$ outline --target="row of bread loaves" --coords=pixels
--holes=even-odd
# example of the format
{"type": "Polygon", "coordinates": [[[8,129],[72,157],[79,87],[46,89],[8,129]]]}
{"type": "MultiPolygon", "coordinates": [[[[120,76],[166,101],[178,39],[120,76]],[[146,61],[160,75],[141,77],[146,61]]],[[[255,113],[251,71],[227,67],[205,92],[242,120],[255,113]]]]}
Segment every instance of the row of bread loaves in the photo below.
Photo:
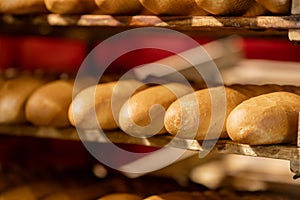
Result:
{"type": "Polygon", "coordinates": [[[132,0],[128,1],[122,0],[116,0],[112,1],[108,0],[12,0],[6,1],[2,0],[4,1],[0,1],[0,13],[15,14],[23,14],[42,13],[46,13],[50,12],[60,14],[91,14],[95,13],[104,14],[138,14],[144,9],[138,0],[132,0]]]}
{"type": "Polygon", "coordinates": [[[171,83],[163,85],[148,87],[143,86],[140,90],[134,94],[135,91],[142,83],[134,81],[135,85],[131,83],[128,86],[128,81],[119,81],[96,86],[95,102],[93,102],[87,97],[95,91],[95,86],[85,89],[76,96],[69,110],[69,116],[72,124],[82,128],[98,128],[98,122],[102,129],[110,130],[120,128],[127,133],[139,137],[143,137],[158,134],[169,133],[184,138],[201,140],[205,139],[230,138],[235,141],[254,145],[257,144],[267,144],[293,142],[296,138],[298,114],[300,110],[300,100],[298,87],[290,86],[268,85],[256,86],[258,85],[233,85],[229,87],[218,87],[194,91],[188,86],[178,83],[171,83]],[[115,88],[115,94],[113,94],[113,85],[115,88]],[[94,103],[96,109],[92,111],[94,103]]]}
{"type": "Polygon", "coordinates": [[[72,124],[80,128],[99,128],[99,126],[105,130],[112,130],[119,127],[127,133],[143,136],[150,134],[166,133],[163,122],[164,116],[164,112],[173,101],[182,96],[193,91],[185,85],[178,83],[171,83],[163,85],[152,86],[150,87],[136,80],[124,80],[120,81],[101,84],[95,86],[91,86],[83,90],[75,96],[70,106],[69,113],[69,118],[72,124]]]}
{"type": "Polygon", "coordinates": [[[0,3],[0,13],[18,14],[41,13],[51,12],[61,14],[119,14],[117,15],[125,14],[129,15],[136,14],[175,15],[234,15],[255,16],[271,12],[277,14],[289,14],[291,7],[291,0],[213,0],[163,0],[87,0],[12,0],[6,1],[2,0],[0,3]]]}
{"type": "Polygon", "coordinates": [[[31,122],[33,124],[39,126],[52,126],[61,127],[70,125],[68,118],[67,111],[72,99],[73,85],[73,80],[49,80],[39,77],[35,77],[31,75],[22,75],[11,79],[2,80],[0,84],[0,109],[1,113],[0,118],[0,124],[11,124],[31,122]]]}
{"type": "Polygon", "coordinates": [[[72,124],[78,128],[112,130],[120,128],[127,133],[139,137],[168,133],[181,138],[202,140],[207,139],[230,138],[234,141],[255,145],[295,142],[297,134],[298,118],[300,110],[300,91],[298,87],[292,86],[264,85],[260,86],[254,85],[236,85],[221,87],[208,88],[195,91],[189,86],[179,83],[172,83],[151,86],[135,80],[124,80],[99,84],[80,90],[73,98],[74,80],[58,80],[52,81],[25,75],[0,81],[0,124],[12,124],[29,122],[37,126],[46,126],[65,127],[72,124]]]}
{"type": "MultiPolygon", "coordinates": [[[[95,129],[100,127],[105,130],[111,130],[119,128],[118,118],[119,112],[128,98],[132,95],[136,99],[134,105],[129,107],[136,116],[131,116],[143,125],[148,122],[148,112],[152,105],[159,104],[161,99],[164,99],[162,103],[165,110],[172,101],[176,100],[176,96],[181,96],[190,92],[186,86],[176,83],[168,84],[166,87],[162,86],[155,86],[151,87],[135,80],[130,80],[116,81],[90,86],[79,91],[73,99],[74,80],[70,79],[66,80],[50,80],[30,75],[21,75],[10,78],[6,78],[0,79],[0,124],[17,124],[29,122],[37,126],[47,126],[64,127],[73,124],[80,128],[95,129]],[[177,95],[173,95],[168,88],[175,91],[177,95]]],[[[125,117],[122,123],[130,126],[129,122],[125,123],[125,117]]],[[[159,114],[161,121],[163,121],[163,115],[159,114]]]]}
{"type": "Polygon", "coordinates": [[[165,119],[165,126],[168,132],[179,137],[190,139],[194,138],[200,140],[209,139],[226,138],[230,137],[233,141],[255,145],[273,144],[282,143],[291,143],[296,141],[297,136],[298,118],[300,110],[300,101],[299,90],[297,87],[289,86],[267,85],[261,86],[243,86],[235,85],[231,87],[219,88],[203,89],[182,97],[172,103],[166,112],[165,119]]]}

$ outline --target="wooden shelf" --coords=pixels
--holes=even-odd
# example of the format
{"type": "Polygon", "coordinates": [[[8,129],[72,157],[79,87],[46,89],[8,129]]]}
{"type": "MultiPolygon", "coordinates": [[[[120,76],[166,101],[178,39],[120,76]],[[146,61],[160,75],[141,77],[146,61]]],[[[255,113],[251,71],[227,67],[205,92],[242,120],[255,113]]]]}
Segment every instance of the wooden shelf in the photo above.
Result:
{"type": "MultiPolygon", "coordinates": [[[[75,128],[71,127],[65,128],[41,127],[37,127],[29,125],[19,125],[15,126],[9,125],[0,125],[0,131],[1,135],[34,137],[39,138],[48,138],[66,140],[72,140],[105,143],[109,142],[123,144],[131,144],[156,147],[162,147],[170,143],[171,139],[173,147],[197,151],[203,151],[202,145],[202,141],[192,140],[187,140],[173,137],[169,135],[160,135],[147,138],[137,138],[129,135],[121,131],[114,131],[106,132],[104,137],[99,130],[86,130],[80,131],[80,136],[75,128]]],[[[249,146],[251,145],[237,143],[229,140],[219,140],[216,145],[217,150],[221,153],[239,154],[242,155],[258,157],[265,157],[277,159],[291,160],[300,159],[300,148],[297,148],[296,144],[286,145],[276,145],[254,146],[249,146]]]]}
{"type": "MultiPolygon", "coordinates": [[[[37,127],[29,125],[15,125],[17,126],[9,125],[0,125],[0,135],[17,136],[21,136],[41,138],[45,138],[65,140],[70,140],[92,142],[107,143],[107,142],[139,145],[157,147],[162,147],[168,144],[174,137],[166,135],[152,137],[148,138],[136,138],[129,135],[121,131],[114,131],[106,132],[104,137],[99,130],[86,130],[80,131],[80,136],[76,129],[72,127],[64,128],[42,127],[37,127]]],[[[183,139],[176,139],[173,143],[174,147],[187,149],[194,150],[198,150],[202,148],[197,141],[189,141],[188,143],[183,139]]]]}
{"type": "Polygon", "coordinates": [[[161,16],[147,15],[125,16],[99,15],[66,15],[52,14],[17,16],[19,15],[7,15],[7,14],[0,17],[2,23],[9,25],[18,25],[22,24],[39,25],[64,26],[109,26],[116,27],[120,26],[131,27],[138,27],[153,26],[164,27],[199,28],[217,28],[215,27],[224,28],[232,28],[255,29],[296,29],[300,28],[300,15],[280,16],[269,16],[247,17],[229,17],[207,16],[161,16]]]}
{"type": "MultiPolygon", "coordinates": [[[[41,138],[80,141],[106,144],[110,142],[115,144],[138,145],[159,148],[169,145],[171,147],[184,149],[201,152],[206,152],[201,145],[203,141],[191,140],[187,140],[173,137],[169,135],[162,135],[145,138],[139,138],[133,137],[121,131],[114,131],[106,132],[105,135],[101,134],[99,130],[88,130],[80,131],[80,136],[74,127],[63,128],[43,127],[37,127],[29,125],[19,125],[15,126],[9,125],[0,125],[0,135],[5,136],[17,136],[41,138]]],[[[246,156],[270,158],[274,159],[289,160],[290,162],[290,170],[295,173],[295,178],[300,178],[300,148],[298,148],[296,144],[284,145],[275,145],[253,146],[238,143],[228,140],[220,140],[218,141],[211,141],[212,143],[216,142],[214,148],[214,152],[225,154],[234,154],[246,156]]]]}
{"type": "Polygon", "coordinates": [[[90,32],[94,32],[93,37],[96,33],[100,37],[107,37],[111,34],[126,29],[138,27],[162,27],[169,28],[193,34],[205,34],[211,36],[229,34],[236,34],[260,36],[287,36],[289,30],[300,30],[300,15],[280,16],[237,17],[198,16],[161,16],[147,15],[125,16],[97,15],[68,15],[50,14],[28,15],[0,15],[0,32],[10,34],[35,34],[46,35],[50,34],[57,35],[63,35],[68,31],[67,37],[91,37],[92,33],[90,32]],[[105,27],[108,33],[102,33],[105,31],[100,31],[105,27]],[[87,27],[90,33],[84,32],[87,27]],[[76,33],[73,31],[75,30],[79,31],[76,33]],[[218,31],[222,28],[222,32],[218,31]]]}
{"type": "Polygon", "coordinates": [[[226,153],[243,155],[247,156],[260,157],[272,158],[274,159],[293,160],[300,159],[300,149],[299,147],[298,149],[296,145],[274,145],[256,146],[252,146],[245,144],[241,144],[226,140],[228,141],[222,141],[218,142],[217,148],[220,153],[226,153]]]}

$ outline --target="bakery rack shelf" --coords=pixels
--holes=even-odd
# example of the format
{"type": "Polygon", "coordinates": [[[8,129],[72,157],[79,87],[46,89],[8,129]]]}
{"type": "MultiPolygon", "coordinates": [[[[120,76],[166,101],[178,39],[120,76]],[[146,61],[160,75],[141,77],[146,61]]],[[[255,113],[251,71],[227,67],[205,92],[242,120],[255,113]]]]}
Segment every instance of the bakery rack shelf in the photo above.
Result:
{"type": "MultiPolygon", "coordinates": [[[[86,142],[105,143],[111,142],[115,144],[138,145],[160,148],[168,145],[175,148],[180,148],[198,152],[204,151],[202,144],[203,141],[180,139],[180,138],[167,135],[162,135],[146,138],[137,138],[129,135],[121,131],[111,131],[104,134],[98,130],[83,130],[79,132],[73,127],[64,128],[44,127],[38,127],[30,125],[20,125],[16,126],[8,125],[0,125],[0,132],[2,136],[17,136],[30,137],[54,139],[82,141],[86,142]]],[[[253,146],[238,143],[228,140],[221,139],[217,141],[211,140],[212,144],[216,143],[214,148],[217,152],[225,154],[235,154],[256,157],[262,157],[275,159],[288,160],[290,161],[290,170],[295,173],[295,178],[299,178],[300,170],[300,148],[295,144],[283,145],[285,144],[273,145],[253,146]]]]}
{"type": "MultiPolygon", "coordinates": [[[[157,147],[162,147],[168,144],[172,141],[172,147],[181,148],[196,151],[201,151],[203,150],[201,145],[202,141],[181,139],[180,138],[167,135],[162,135],[146,138],[136,138],[118,130],[114,131],[105,132],[105,135],[98,130],[94,129],[88,130],[82,130],[78,135],[78,131],[72,127],[65,128],[43,127],[38,127],[30,125],[20,125],[16,126],[8,125],[0,125],[0,131],[1,135],[16,136],[27,136],[31,137],[70,140],[105,143],[109,142],[116,143],[132,144],[139,145],[157,147]]],[[[289,160],[294,159],[300,159],[300,148],[298,148],[296,144],[286,145],[276,145],[254,146],[249,146],[251,145],[237,143],[229,140],[220,139],[216,145],[217,149],[222,153],[232,153],[250,156],[267,157],[277,159],[285,159],[289,160]]]]}
{"type": "Polygon", "coordinates": [[[300,29],[300,15],[276,16],[239,17],[202,16],[163,16],[147,15],[125,16],[99,15],[69,15],[49,14],[27,15],[14,15],[4,14],[0,16],[0,32],[7,34],[23,34],[54,35],[88,39],[92,38],[107,37],[116,32],[126,29],[138,27],[162,27],[169,28],[192,34],[215,36],[227,34],[238,34],[256,36],[285,36],[289,35],[290,40],[300,40],[297,34],[300,29]],[[106,31],[101,31],[104,27],[106,31]],[[222,29],[221,34],[218,30],[222,29]]]}
{"type": "MultiPolygon", "coordinates": [[[[0,134],[10,136],[21,136],[41,138],[45,138],[66,140],[70,140],[92,142],[105,143],[109,142],[116,143],[132,144],[139,145],[155,147],[162,147],[168,144],[174,137],[165,135],[146,138],[137,138],[129,135],[121,131],[111,131],[103,133],[96,129],[87,130],[83,130],[77,131],[76,128],[70,127],[65,128],[43,127],[38,127],[30,125],[19,125],[15,126],[11,125],[0,125],[0,134]]],[[[194,150],[201,150],[201,145],[196,141],[192,140],[188,142],[183,139],[175,138],[172,143],[173,147],[194,150]]]]}
{"type": "MultiPolygon", "coordinates": [[[[300,41],[300,10],[293,9],[292,15],[282,16],[233,17],[207,16],[162,16],[146,15],[124,16],[100,15],[64,15],[54,14],[20,15],[0,14],[0,33],[11,35],[32,35],[55,36],[82,39],[92,41],[99,39],[108,37],[118,32],[128,29],[139,27],[158,27],[169,28],[193,35],[202,36],[202,35],[215,37],[236,34],[259,37],[286,37],[293,41],[300,41]]],[[[128,135],[120,131],[109,132],[104,135],[100,134],[98,130],[90,130],[81,132],[80,137],[76,129],[72,127],[59,129],[51,127],[37,127],[29,125],[20,125],[16,126],[4,125],[0,125],[0,134],[3,136],[20,136],[69,140],[94,142],[105,143],[110,142],[118,144],[130,144],[157,147],[162,147],[172,142],[173,147],[187,149],[195,151],[204,151],[202,145],[202,141],[180,139],[165,135],[158,136],[147,138],[136,138],[128,135]]],[[[290,165],[291,171],[295,173],[295,178],[298,178],[300,173],[300,150],[299,145],[278,145],[252,146],[233,142],[229,140],[218,140],[215,146],[217,152],[228,154],[234,154],[257,157],[262,157],[286,160],[290,160],[290,165]]]]}

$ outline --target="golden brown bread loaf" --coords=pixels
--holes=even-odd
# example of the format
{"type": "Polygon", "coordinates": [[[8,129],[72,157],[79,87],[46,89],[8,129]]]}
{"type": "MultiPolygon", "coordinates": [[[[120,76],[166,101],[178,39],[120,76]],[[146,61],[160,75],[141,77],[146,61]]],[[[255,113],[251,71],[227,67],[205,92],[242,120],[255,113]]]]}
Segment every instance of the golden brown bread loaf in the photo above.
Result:
{"type": "Polygon", "coordinates": [[[26,117],[28,121],[35,125],[40,126],[47,126],[62,127],[70,125],[68,117],[68,108],[72,101],[73,81],[62,80],[58,80],[46,84],[40,87],[36,90],[33,93],[29,98],[26,104],[25,111],[26,117]]]}
{"type": "Polygon", "coordinates": [[[140,0],[99,0],[95,0],[95,2],[99,9],[96,11],[98,12],[106,14],[138,14],[142,12],[143,8],[143,7],[139,1],[140,0]]]}
{"type": "MultiPolygon", "coordinates": [[[[211,121],[212,109],[211,101],[210,90],[215,94],[221,93],[218,95],[214,95],[214,97],[223,98],[223,88],[219,87],[213,88],[200,90],[182,97],[171,104],[167,111],[165,115],[164,123],[166,128],[168,132],[179,137],[190,139],[195,139],[199,140],[208,139],[216,139],[215,136],[210,137],[206,138],[211,121]]],[[[241,93],[233,89],[225,87],[226,101],[225,120],[229,114],[238,104],[247,99],[247,97],[241,93]]],[[[221,112],[217,115],[221,117],[217,119],[212,123],[223,127],[220,138],[224,138],[228,137],[225,126],[222,116],[225,113],[222,113],[222,108],[218,109],[215,109],[215,112],[221,112]]],[[[215,99],[215,101],[221,101],[224,99],[215,99]]],[[[218,107],[223,105],[216,104],[214,105],[218,107]]]]}
{"type": "Polygon", "coordinates": [[[258,145],[282,143],[288,143],[296,140],[297,133],[298,117],[300,110],[300,96],[287,92],[275,92],[251,98],[243,102],[234,109],[233,110],[228,117],[226,127],[229,135],[232,140],[237,142],[250,144],[251,145],[258,145]]]}
{"type": "Polygon", "coordinates": [[[25,76],[21,76],[23,77],[19,77],[7,80],[3,83],[0,89],[0,124],[15,123],[19,123],[26,122],[25,111],[25,105],[28,98],[32,92],[42,85],[45,81],[41,79],[25,76]]]}
{"type": "Polygon", "coordinates": [[[255,3],[254,1],[251,5],[243,15],[244,16],[248,17],[257,16],[264,14],[266,14],[268,12],[267,9],[260,4],[255,1],[255,3]]]}
{"type": "Polygon", "coordinates": [[[177,83],[167,83],[169,84],[154,86],[139,92],[130,98],[122,107],[119,116],[119,125],[122,130],[127,133],[136,135],[137,136],[141,136],[157,134],[161,134],[166,132],[163,122],[165,110],[169,107],[170,104],[178,98],[184,95],[193,92],[191,88],[183,84],[177,83]]]}
{"type": "Polygon", "coordinates": [[[147,86],[138,81],[134,80],[124,80],[122,81],[117,81],[108,83],[98,84],[99,85],[89,87],[79,92],[73,100],[69,108],[69,112],[68,114],[71,124],[79,128],[93,129],[97,129],[100,125],[103,130],[112,130],[118,128],[117,123],[114,118],[115,114],[116,120],[118,117],[118,113],[121,107],[127,99],[129,94],[130,96],[133,89],[143,90],[147,86]],[[113,111],[111,106],[112,102],[112,97],[114,91],[116,101],[113,106],[115,113],[113,111]],[[94,111],[97,114],[95,119],[94,111]],[[95,97],[95,103],[93,100],[95,97]],[[118,84],[118,87],[115,86],[118,84]]]}
{"type": "Polygon", "coordinates": [[[99,200],[141,200],[144,199],[139,196],[134,194],[126,193],[116,193],[112,194],[106,195],[98,199],[99,200]]]}
{"type": "Polygon", "coordinates": [[[176,0],[178,1],[170,0],[139,0],[144,7],[148,10],[157,15],[208,15],[208,13],[201,8],[196,4],[195,0],[176,0]]]}
{"type": "Polygon", "coordinates": [[[203,8],[203,9],[209,13],[216,15],[241,15],[245,13],[252,5],[254,2],[255,4],[254,0],[207,0],[195,0],[199,7],[203,8]]]}
{"type": "Polygon", "coordinates": [[[84,14],[89,13],[97,9],[97,7],[94,1],[95,0],[44,0],[45,2],[45,4],[48,10],[54,13],[63,14],[84,14]]]}
{"type": "Polygon", "coordinates": [[[274,13],[279,14],[286,14],[290,13],[291,7],[291,0],[255,0],[263,6],[268,10],[274,13]]]}
{"type": "Polygon", "coordinates": [[[44,1],[45,0],[1,0],[0,3],[0,13],[13,14],[22,14],[41,13],[46,13],[47,11],[44,1]]]}

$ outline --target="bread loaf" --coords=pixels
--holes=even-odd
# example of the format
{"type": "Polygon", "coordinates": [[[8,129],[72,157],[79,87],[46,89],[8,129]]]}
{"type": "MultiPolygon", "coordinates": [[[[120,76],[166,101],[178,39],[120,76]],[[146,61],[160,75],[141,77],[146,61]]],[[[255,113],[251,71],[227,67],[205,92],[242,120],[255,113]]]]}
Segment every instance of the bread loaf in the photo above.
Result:
{"type": "Polygon", "coordinates": [[[45,0],[1,0],[0,3],[0,13],[11,14],[22,14],[41,13],[46,13],[47,11],[44,1],[45,0]]]}
{"type": "Polygon", "coordinates": [[[196,4],[195,0],[182,0],[178,1],[168,0],[139,0],[144,7],[148,10],[155,14],[160,15],[208,15],[208,13],[201,8],[196,4]]]}
{"type": "Polygon", "coordinates": [[[15,123],[21,123],[26,122],[25,111],[25,105],[27,100],[31,93],[43,84],[44,80],[31,77],[24,76],[7,80],[3,83],[0,89],[0,124],[15,123]]]}
{"type": "Polygon", "coordinates": [[[45,2],[45,4],[48,10],[54,13],[63,14],[86,14],[91,12],[97,9],[97,7],[94,1],[95,0],[44,0],[45,2]]]}
{"type": "Polygon", "coordinates": [[[276,92],[254,97],[245,101],[239,105],[232,111],[228,117],[226,126],[229,135],[232,140],[238,142],[253,145],[260,145],[292,142],[296,140],[298,116],[300,111],[300,96],[287,92],[276,92]]]}
{"type": "Polygon", "coordinates": [[[252,0],[205,0],[195,0],[199,7],[203,8],[206,11],[214,15],[241,15],[245,13],[252,5],[256,1],[252,0]]]}
{"type": "Polygon", "coordinates": [[[115,194],[110,194],[102,197],[97,200],[141,200],[144,199],[139,196],[134,194],[126,193],[113,193],[115,194]]]}
{"type": "Polygon", "coordinates": [[[68,114],[71,124],[79,128],[94,129],[98,129],[100,125],[103,130],[112,130],[118,128],[117,123],[114,118],[114,115],[118,119],[118,113],[121,107],[128,98],[128,95],[131,95],[133,90],[137,89],[140,90],[146,88],[146,85],[138,81],[132,80],[124,80],[122,81],[118,81],[107,83],[99,84],[95,86],[91,86],[79,92],[73,100],[69,108],[69,112],[68,114]],[[112,101],[113,93],[116,100],[114,103],[112,108],[112,101]],[[115,113],[113,113],[113,108],[115,113]]]}
{"type": "Polygon", "coordinates": [[[243,15],[244,16],[248,17],[257,16],[264,14],[266,14],[268,12],[267,9],[260,4],[255,1],[255,3],[254,1],[251,5],[243,15]]]}
{"type": "Polygon", "coordinates": [[[168,84],[151,87],[140,92],[131,97],[130,100],[125,103],[121,109],[119,116],[119,123],[120,127],[124,132],[138,136],[143,136],[157,134],[166,133],[163,122],[165,111],[173,101],[180,97],[184,95],[193,92],[191,88],[185,85],[178,83],[168,83],[168,84]]]}
{"type": "Polygon", "coordinates": [[[26,104],[25,111],[26,117],[28,121],[35,125],[40,126],[47,126],[62,127],[70,125],[68,117],[68,109],[70,104],[72,100],[73,81],[57,80],[44,85],[37,89],[33,93],[29,98],[26,104]]]}
{"type": "Polygon", "coordinates": [[[208,137],[208,130],[211,123],[213,129],[215,125],[223,127],[222,132],[217,137],[223,138],[227,138],[228,136],[226,132],[224,121],[221,116],[225,114],[225,120],[229,114],[236,106],[248,97],[239,92],[233,89],[225,87],[225,94],[223,94],[223,87],[214,87],[216,88],[204,89],[200,90],[182,97],[170,105],[165,115],[164,123],[166,128],[168,132],[179,137],[190,139],[204,140],[205,139],[215,139],[216,135],[208,137]],[[215,106],[214,112],[217,114],[218,118],[211,122],[212,111],[211,98],[210,93],[210,89],[215,95],[212,97],[217,98],[213,101],[223,101],[225,96],[226,104],[226,113],[222,112],[222,108],[217,108],[222,105],[217,104],[213,105],[215,106]]]}
{"type": "Polygon", "coordinates": [[[291,0],[255,0],[263,6],[268,10],[274,13],[279,14],[286,14],[290,13],[291,9],[291,0]]]}
{"type": "Polygon", "coordinates": [[[95,0],[95,2],[99,9],[96,11],[98,12],[106,14],[138,14],[142,12],[143,8],[143,7],[139,1],[140,0],[99,0],[95,0]]]}

